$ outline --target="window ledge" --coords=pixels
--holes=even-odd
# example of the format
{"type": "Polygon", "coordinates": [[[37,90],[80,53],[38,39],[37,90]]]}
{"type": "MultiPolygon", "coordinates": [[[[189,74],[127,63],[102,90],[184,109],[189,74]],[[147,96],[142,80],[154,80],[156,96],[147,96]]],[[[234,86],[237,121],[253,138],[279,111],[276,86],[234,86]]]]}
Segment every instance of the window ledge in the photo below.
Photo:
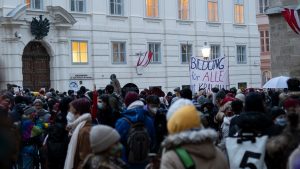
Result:
{"type": "Polygon", "coordinates": [[[221,26],[221,23],[219,22],[209,22],[208,20],[207,25],[208,25],[212,27],[217,27],[221,26]]]}
{"type": "Polygon", "coordinates": [[[182,25],[190,25],[194,22],[193,21],[189,20],[181,20],[177,19],[176,22],[182,25]]]}
{"type": "Polygon", "coordinates": [[[159,62],[150,62],[150,64],[155,65],[159,65],[163,63],[159,62]]]}
{"type": "Polygon", "coordinates": [[[239,24],[235,23],[234,26],[234,27],[239,28],[244,28],[248,26],[245,24],[239,24]]]}
{"type": "Polygon", "coordinates": [[[41,12],[46,13],[47,11],[43,9],[39,9],[27,8],[27,11],[30,12],[41,12]]]}
{"type": "Polygon", "coordinates": [[[122,20],[123,21],[128,19],[128,17],[127,16],[119,15],[107,15],[107,17],[113,20],[122,20]]]}
{"type": "Polygon", "coordinates": [[[144,17],[143,19],[148,22],[157,23],[159,23],[163,20],[161,18],[155,17],[144,17]]]}
{"type": "Polygon", "coordinates": [[[91,15],[89,13],[83,12],[70,11],[69,13],[73,15],[91,15]]]}
{"type": "Polygon", "coordinates": [[[88,63],[76,63],[72,62],[72,65],[77,66],[85,66],[90,64],[88,63]]]}

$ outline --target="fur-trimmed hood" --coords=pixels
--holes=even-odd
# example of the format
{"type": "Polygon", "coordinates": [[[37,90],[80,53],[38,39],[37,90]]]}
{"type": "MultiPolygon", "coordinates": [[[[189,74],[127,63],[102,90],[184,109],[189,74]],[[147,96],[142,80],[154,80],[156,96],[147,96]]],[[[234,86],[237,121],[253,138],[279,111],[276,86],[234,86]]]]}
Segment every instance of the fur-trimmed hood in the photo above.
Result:
{"type": "Polygon", "coordinates": [[[172,148],[187,144],[201,144],[202,142],[209,141],[213,142],[216,141],[217,137],[217,132],[212,129],[198,129],[200,130],[192,131],[187,131],[181,132],[177,134],[170,135],[162,142],[162,146],[167,149],[172,149],[172,148]]]}
{"type": "Polygon", "coordinates": [[[215,142],[217,138],[217,132],[212,129],[199,129],[201,130],[193,131],[186,131],[176,134],[168,136],[163,142],[162,145],[166,150],[166,151],[173,150],[178,147],[182,147],[183,148],[192,155],[196,157],[198,157],[202,159],[214,159],[217,153],[217,149],[214,144],[214,140],[215,142]]]}

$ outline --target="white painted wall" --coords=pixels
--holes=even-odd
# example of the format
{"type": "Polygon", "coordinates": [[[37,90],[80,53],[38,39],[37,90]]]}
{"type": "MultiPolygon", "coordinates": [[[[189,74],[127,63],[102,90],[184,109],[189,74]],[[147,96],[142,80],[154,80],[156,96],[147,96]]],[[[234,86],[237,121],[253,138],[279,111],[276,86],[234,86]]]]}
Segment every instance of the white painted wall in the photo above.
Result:
{"type": "MultiPolygon", "coordinates": [[[[125,12],[123,17],[109,16],[109,0],[87,0],[87,12],[83,14],[81,13],[71,13],[78,22],[72,28],[65,30],[58,30],[52,25],[49,35],[44,39],[51,47],[52,52],[50,67],[51,65],[51,83],[52,87],[62,90],[68,90],[69,79],[71,73],[93,73],[96,80],[86,81],[82,83],[91,89],[94,82],[100,87],[104,87],[110,82],[109,78],[110,74],[115,73],[120,81],[122,86],[130,82],[136,83],[141,88],[145,88],[149,86],[162,86],[165,91],[173,90],[175,87],[189,84],[189,73],[188,64],[181,64],[180,51],[180,43],[186,43],[193,44],[193,54],[197,55],[204,42],[221,45],[221,54],[230,57],[230,82],[232,87],[237,85],[240,82],[247,82],[248,87],[261,87],[260,68],[259,64],[260,60],[259,37],[256,21],[256,11],[255,1],[251,0],[245,0],[245,25],[234,25],[234,0],[219,1],[219,23],[211,23],[207,22],[207,0],[190,0],[190,21],[182,21],[178,20],[177,8],[177,0],[160,0],[159,7],[159,19],[145,18],[145,0],[124,0],[125,4],[125,12]],[[138,57],[134,54],[140,51],[146,51],[148,42],[161,42],[162,64],[150,64],[145,70],[143,75],[136,75],[135,67],[138,57]],[[71,63],[71,40],[87,40],[89,44],[89,63],[85,65],[75,65],[71,63]],[[126,41],[127,59],[127,64],[112,64],[111,49],[111,41],[126,41]],[[247,47],[247,64],[239,65],[236,58],[236,45],[244,43],[247,47]]],[[[53,19],[46,10],[46,6],[50,5],[57,6],[61,6],[69,11],[70,7],[69,0],[44,0],[44,11],[27,11],[26,15],[22,17],[28,22],[18,28],[6,29],[2,26],[0,26],[1,35],[0,66],[3,76],[1,84],[3,88],[6,83],[15,83],[22,84],[22,65],[21,60],[23,50],[26,44],[35,38],[31,35],[29,25],[32,17],[42,14],[52,21],[53,19]],[[20,32],[23,36],[21,40],[12,40],[15,31],[20,32]],[[11,40],[6,40],[8,35],[11,40]]],[[[1,15],[4,16],[23,0],[3,0],[0,7],[1,15]]]]}

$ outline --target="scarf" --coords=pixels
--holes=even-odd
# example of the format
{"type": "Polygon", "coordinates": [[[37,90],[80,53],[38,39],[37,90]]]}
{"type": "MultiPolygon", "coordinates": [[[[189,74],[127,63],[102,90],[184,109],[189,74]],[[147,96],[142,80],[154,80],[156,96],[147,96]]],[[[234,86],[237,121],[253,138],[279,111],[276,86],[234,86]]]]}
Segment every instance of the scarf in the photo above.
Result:
{"type": "Polygon", "coordinates": [[[68,146],[67,156],[65,162],[64,169],[73,169],[74,165],[74,159],[76,151],[77,143],[78,139],[79,131],[83,128],[87,121],[92,120],[90,114],[84,114],[81,116],[73,122],[68,125],[68,127],[70,127],[73,132],[72,131],[72,136],[70,142],[68,146]]]}

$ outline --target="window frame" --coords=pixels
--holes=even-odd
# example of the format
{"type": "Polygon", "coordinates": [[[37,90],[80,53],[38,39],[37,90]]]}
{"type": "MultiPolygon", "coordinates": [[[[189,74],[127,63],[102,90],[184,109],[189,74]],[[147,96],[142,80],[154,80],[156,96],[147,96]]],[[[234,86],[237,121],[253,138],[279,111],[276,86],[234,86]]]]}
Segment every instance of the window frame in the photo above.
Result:
{"type": "Polygon", "coordinates": [[[153,56],[150,63],[153,64],[161,64],[162,62],[162,46],[160,42],[148,42],[147,44],[147,48],[149,52],[150,50],[150,45],[154,45],[154,50],[156,51],[150,51],[153,52],[153,56]],[[158,53],[159,54],[158,61],[154,61],[155,55],[157,53],[156,49],[156,45],[159,45],[160,49],[158,53]]]}
{"type": "Polygon", "coordinates": [[[127,45],[126,41],[112,41],[110,42],[111,50],[111,63],[114,65],[122,65],[127,64],[127,48],[126,44],[127,45]],[[119,60],[121,61],[115,62],[114,59],[114,50],[113,46],[115,43],[118,44],[118,53],[117,51],[118,56],[118,60],[119,60]],[[124,44],[124,51],[122,52],[120,52],[121,46],[120,48],[120,44],[124,44]],[[121,53],[124,53],[124,60],[122,63],[121,60],[121,53]]]}
{"type": "MultiPolygon", "coordinates": [[[[148,16],[148,8],[147,4],[148,0],[145,0],[145,10],[146,8],[145,12],[145,16],[148,18],[159,18],[160,12],[159,13],[160,7],[159,8],[160,5],[160,0],[153,0],[153,2],[157,1],[157,16],[153,15],[154,16],[148,16]]],[[[152,6],[152,13],[155,14],[155,9],[154,11],[155,7],[152,6]]]]}
{"type": "Polygon", "coordinates": [[[241,25],[245,24],[245,0],[234,0],[234,22],[235,24],[239,24],[241,25]],[[242,7],[243,11],[242,13],[240,13],[239,12],[240,12],[242,7]],[[238,6],[238,11],[237,13],[236,7],[238,6]],[[239,13],[239,14],[240,15],[236,15],[238,14],[239,13]],[[242,17],[240,16],[241,14],[242,16],[242,17]],[[242,23],[241,21],[242,19],[242,23]]]}
{"type": "Polygon", "coordinates": [[[266,9],[270,8],[269,7],[270,1],[268,0],[259,0],[258,3],[259,10],[259,14],[265,14],[266,13],[266,9]]]}
{"type": "Polygon", "coordinates": [[[70,11],[74,13],[86,13],[87,9],[87,4],[86,0],[70,0],[70,11]],[[83,11],[79,11],[79,8],[77,3],[79,2],[77,1],[83,1],[83,11]],[[75,4],[74,9],[75,10],[72,10],[72,1],[74,1],[74,6],[75,4]]]}
{"type": "MultiPolygon", "coordinates": [[[[85,65],[89,64],[89,44],[88,40],[71,40],[71,61],[72,65],[85,65]],[[79,56],[80,58],[80,62],[74,62],[73,55],[73,42],[75,42],[79,43],[79,45],[80,47],[80,43],[81,43],[85,42],[87,47],[86,52],[87,50],[86,56],[87,54],[87,62],[81,62],[81,56],[79,56]]],[[[81,53],[80,51],[79,53],[81,53]]]]}
{"type": "Polygon", "coordinates": [[[115,2],[118,0],[109,0],[109,14],[112,16],[124,16],[124,7],[125,3],[124,5],[124,0],[119,0],[122,2],[120,3],[115,2]],[[117,5],[121,5],[121,14],[117,14],[116,9],[117,9],[117,5]],[[111,7],[112,3],[114,6],[114,13],[112,13],[111,7]]]}
{"type": "Polygon", "coordinates": [[[236,58],[237,64],[247,64],[248,59],[247,58],[247,45],[242,44],[238,44],[237,46],[236,44],[236,58]],[[243,47],[245,51],[244,52],[245,56],[244,57],[244,61],[240,61],[239,58],[238,49],[239,47],[243,47]]]}
{"type": "Polygon", "coordinates": [[[260,37],[260,41],[261,45],[260,46],[261,50],[260,51],[261,53],[265,53],[270,52],[270,34],[269,30],[259,30],[260,37]]]}
{"type": "Polygon", "coordinates": [[[263,84],[264,84],[269,81],[272,77],[271,71],[267,70],[268,71],[263,71],[262,74],[262,80],[263,84]]]}
{"type": "Polygon", "coordinates": [[[27,9],[34,10],[43,10],[44,8],[43,4],[44,6],[44,0],[25,0],[25,2],[27,5],[27,9]],[[35,8],[35,3],[32,3],[32,1],[37,2],[35,1],[40,1],[40,8],[35,8]],[[28,5],[27,1],[30,1],[28,5]]]}
{"type": "Polygon", "coordinates": [[[219,22],[219,0],[207,0],[207,18],[208,22],[219,22]],[[209,5],[211,3],[216,3],[216,16],[213,18],[217,20],[211,20],[210,16],[211,10],[210,12],[209,5]]]}
{"type": "Polygon", "coordinates": [[[210,44],[210,58],[211,60],[216,59],[221,57],[221,45],[219,44],[210,44]],[[213,50],[212,52],[213,48],[214,47],[218,47],[218,57],[214,57],[212,56],[213,54],[213,50]]]}
{"type": "Polygon", "coordinates": [[[180,56],[181,64],[188,64],[190,63],[190,59],[193,55],[193,44],[181,43],[180,44],[180,56]],[[184,44],[187,48],[186,53],[184,53],[184,54],[186,58],[186,62],[183,62],[183,54],[182,47],[184,44]],[[189,46],[190,48],[190,52],[189,51],[189,46]],[[190,53],[190,55],[190,56],[187,55],[190,53]]]}
{"type": "Polygon", "coordinates": [[[187,13],[187,18],[185,19],[181,16],[183,16],[181,10],[182,12],[181,8],[182,10],[182,3],[181,2],[185,0],[177,0],[177,10],[178,8],[177,13],[178,19],[184,21],[189,21],[190,19],[190,0],[187,0],[188,2],[187,8],[188,6],[187,13]]]}

